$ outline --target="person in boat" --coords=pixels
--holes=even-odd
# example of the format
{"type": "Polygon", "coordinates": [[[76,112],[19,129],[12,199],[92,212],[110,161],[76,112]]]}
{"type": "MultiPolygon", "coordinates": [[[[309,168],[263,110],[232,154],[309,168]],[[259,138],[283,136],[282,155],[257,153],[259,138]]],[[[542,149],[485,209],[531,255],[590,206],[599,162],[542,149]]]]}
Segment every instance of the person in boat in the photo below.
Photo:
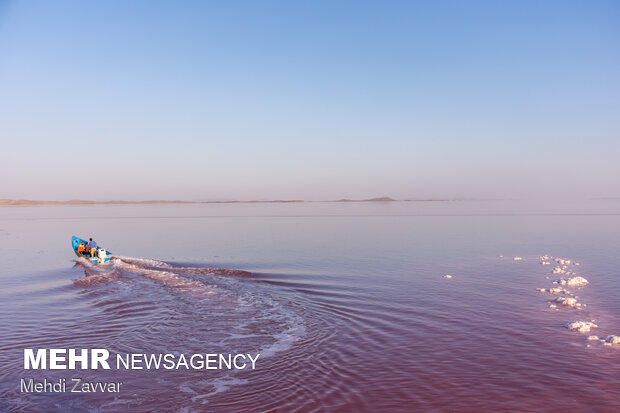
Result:
{"type": "Polygon", "coordinates": [[[85,243],[84,250],[84,255],[90,255],[90,247],[88,243],[86,245],[85,243]]]}
{"type": "Polygon", "coordinates": [[[91,238],[89,238],[88,246],[90,247],[90,253],[91,257],[95,257],[97,252],[97,243],[91,238]]]}
{"type": "Polygon", "coordinates": [[[80,242],[79,247],[78,245],[77,251],[79,254],[84,255],[85,253],[85,247],[84,242],[80,242]]]}

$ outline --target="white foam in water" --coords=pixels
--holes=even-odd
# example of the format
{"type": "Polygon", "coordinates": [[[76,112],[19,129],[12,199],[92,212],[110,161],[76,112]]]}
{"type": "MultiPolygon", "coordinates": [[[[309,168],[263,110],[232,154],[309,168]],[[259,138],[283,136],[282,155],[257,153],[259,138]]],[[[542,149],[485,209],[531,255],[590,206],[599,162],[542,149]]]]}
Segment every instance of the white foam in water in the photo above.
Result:
{"type": "Polygon", "coordinates": [[[268,357],[274,355],[275,353],[290,349],[297,339],[304,335],[305,331],[305,327],[301,324],[295,324],[287,330],[274,336],[276,340],[275,342],[267,347],[260,350],[259,352],[262,357],[268,357]]]}
{"type": "Polygon", "coordinates": [[[523,259],[522,257],[517,256],[512,259],[515,261],[519,261],[523,259]]]}
{"type": "Polygon", "coordinates": [[[600,337],[593,335],[587,337],[587,340],[592,341],[598,341],[600,337]]]}
{"type": "Polygon", "coordinates": [[[449,279],[453,278],[452,277],[452,275],[446,274],[445,276],[444,274],[444,278],[449,279]]]}
{"type": "MultiPolygon", "coordinates": [[[[245,379],[241,379],[234,377],[230,377],[226,378],[219,378],[214,380],[209,384],[213,387],[213,391],[195,396],[190,399],[194,401],[206,398],[225,391],[229,389],[230,387],[245,384],[249,381],[245,379]]],[[[197,392],[192,390],[194,394],[197,392]]]]}
{"type": "Polygon", "coordinates": [[[575,276],[577,277],[573,277],[566,279],[561,279],[553,281],[554,284],[557,284],[571,286],[584,286],[588,284],[588,280],[583,277],[579,276],[575,276]]]}
{"type": "Polygon", "coordinates": [[[206,296],[216,294],[216,288],[192,279],[186,278],[172,272],[173,268],[167,264],[156,260],[126,258],[118,261],[120,266],[125,269],[157,281],[166,286],[174,289],[178,291],[182,291],[190,293],[194,295],[206,296]],[[140,264],[146,265],[146,267],[141,267],[140,264]],[[158,267],[162,269],[154,268],[158,267]]]}
{"type": "Polygon", "coordinates": [[[170,268],[170,265],[164,262],[152,259],[117,256],[120,260],[132,264],[138,264],[147,265],[153,267],[170,268]]]}
{"type": "Polygon", "coordinates": [[[586,333],[590,332],[591,328],[595,328],[599,326],[594,323],[595,322],[587,321],[573,321],[575,322],[568,323],[566,326],[569,330],[578,332],[582,333],[586,333]]]}

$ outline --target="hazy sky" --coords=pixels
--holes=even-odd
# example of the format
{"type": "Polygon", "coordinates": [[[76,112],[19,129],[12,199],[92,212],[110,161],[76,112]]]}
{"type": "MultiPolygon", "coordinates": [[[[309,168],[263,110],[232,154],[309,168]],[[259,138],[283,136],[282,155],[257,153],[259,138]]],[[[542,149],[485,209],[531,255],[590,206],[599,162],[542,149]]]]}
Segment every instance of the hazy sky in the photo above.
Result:
{"type": "Polygon", "coordinates": [[[191,200],[299,198],[304,199],[361,198],[388,195],[396,198],[459,197],[620,197],[620,1],[230,1],[0,1],[0,198],[53,199],[184,199],[191,200]]]}

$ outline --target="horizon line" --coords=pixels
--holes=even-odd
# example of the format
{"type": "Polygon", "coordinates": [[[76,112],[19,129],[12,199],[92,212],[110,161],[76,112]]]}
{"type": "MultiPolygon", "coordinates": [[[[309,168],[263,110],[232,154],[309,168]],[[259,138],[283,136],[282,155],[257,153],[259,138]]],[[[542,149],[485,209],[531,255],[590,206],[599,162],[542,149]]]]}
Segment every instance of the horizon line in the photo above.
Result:
{"type": "Polygon", "coordinates": [[[453,201],[472,200],[474,199],[456,198],[435,198],[413,199],[396,199],[385,196],[365,199],[354,199],[344,198],[332,200],[319,200],[285,199],[263,200],[225,200],[203,201],[175,200],[142,200],[138,201],[118,200],[99,201],[89,200],[78,200],[80,199],[58,201],[42,200],[12,199],[0,199],[0,206],[29,206],[52,205],[118,205],[141,204],[222,204],[245,203],[337,203],[360,202],[444,202],[453,201]]]}

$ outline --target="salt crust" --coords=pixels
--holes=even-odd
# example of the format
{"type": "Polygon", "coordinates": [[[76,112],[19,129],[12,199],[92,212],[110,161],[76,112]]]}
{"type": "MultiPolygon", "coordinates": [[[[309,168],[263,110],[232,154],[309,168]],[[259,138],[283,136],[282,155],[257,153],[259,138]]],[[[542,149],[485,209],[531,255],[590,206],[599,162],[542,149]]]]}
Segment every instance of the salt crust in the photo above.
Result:
{"type": "Polygon", "coordinates": [[[594,323],[595,322],[589,321],[573,321],[575,322],[568,323],[566,326],[569,330],[578,332],[582,333],[586,333],[590,332],[591,328],[595,328],[599,326],[594,323]]]}
{"type": "Polygon", "coordinates": [[[584,286],[588,284],[588,280],[583,277],[579,276],[575,276],[577,277],[573,277],[566,279],[559,279],[552,282],[555,284],[557,284],[569,286],[584,286]]]}
{"type": "Polygon", "coordinates": [[[581,303],[578,302],[577,299],[570,297],[558,297],[553,300],[553,301],[558,304],[560,305],[574,308],[581,307],[581,303]]]}

